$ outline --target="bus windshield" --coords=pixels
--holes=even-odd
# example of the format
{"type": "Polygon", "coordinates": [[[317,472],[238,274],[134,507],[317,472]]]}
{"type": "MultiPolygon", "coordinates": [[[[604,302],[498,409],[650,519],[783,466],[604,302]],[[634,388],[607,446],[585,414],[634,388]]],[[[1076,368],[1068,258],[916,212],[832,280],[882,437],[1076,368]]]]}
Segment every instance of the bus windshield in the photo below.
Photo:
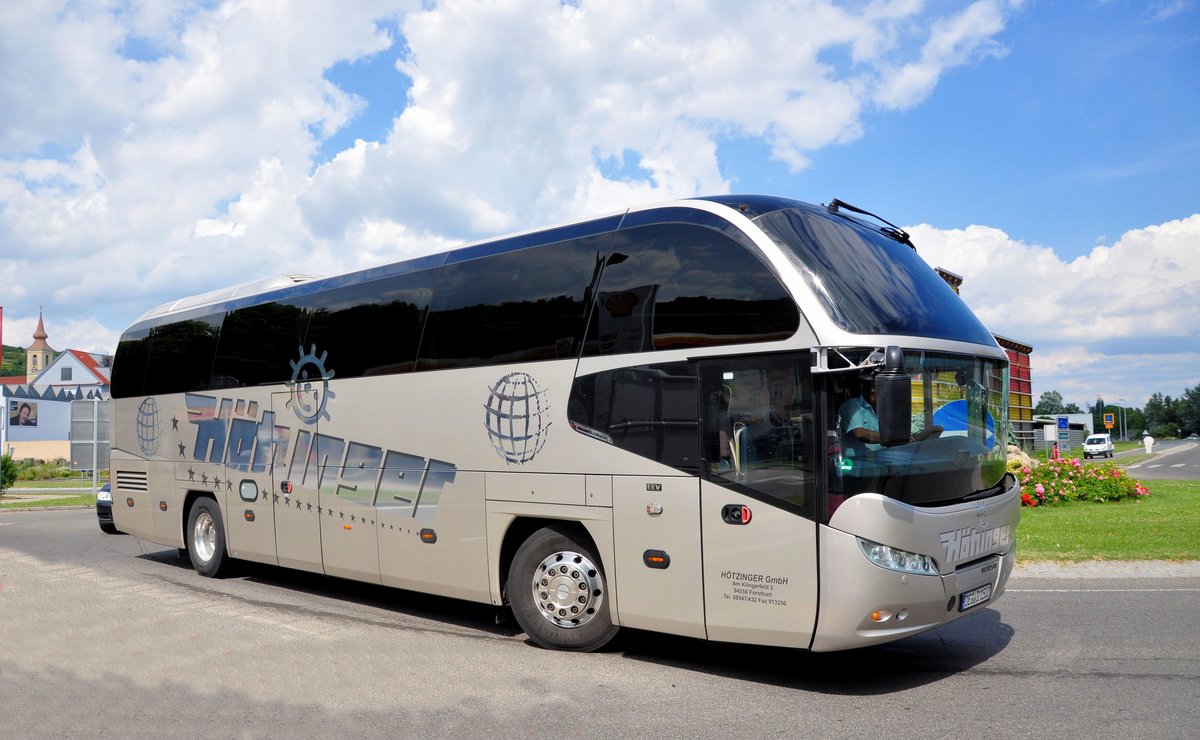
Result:
{"type": "Polygon", "coordinates": [[[854,220],[810,207],[777,210],[762,216],[754,222],[775,241],[803,277],[831,320],[843,330],[861,334],[895,334],[957,340],[993,346],[995,341],[989,331],[951,289],[912,248],[854,220]]]}
{"type": "Polygon", "coordinates": [[[943,504],[998,492],[1006,471],[1006,451],[1008,432],[1008,367],[1003,360],[907,350],[905,354],[905,368],[911,384],[911,437],[902,443],[886,448],[879,443],[879,422],[875,414],[874,379],[871,372],[837,372],[829,374],[826,415],[832,426],[826,431],[831,509],[846,497],[871,491],[916,505],[943,504]]]}

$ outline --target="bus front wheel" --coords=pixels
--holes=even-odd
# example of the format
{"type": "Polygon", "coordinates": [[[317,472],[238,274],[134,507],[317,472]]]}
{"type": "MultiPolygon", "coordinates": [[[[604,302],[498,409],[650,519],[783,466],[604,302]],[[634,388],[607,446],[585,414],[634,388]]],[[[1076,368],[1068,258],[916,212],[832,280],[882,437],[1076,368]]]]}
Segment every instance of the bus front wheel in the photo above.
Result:
{"type": "Polygon", "coordinates": [[[197,498],[193,504],[189,513],[186,544],[187,552],[195,570],[202,575],[209,577],[218,577],[226,570],[228,561],[225,545],[225,538],[222,518],[217,503],[209,498],[197,498]]]}
{"type": "Polygon", "coordinates": [[[588,546],[577,541],[577,537],[562,529],[551,527],[538,530],[521,545],[512,561],[507,582],[507,593],[515,619],[531,640],[546,648],[576,651],[594,651],[607,644],[620,629],[611,620],[606,583],[599,559],[588,546]]]}

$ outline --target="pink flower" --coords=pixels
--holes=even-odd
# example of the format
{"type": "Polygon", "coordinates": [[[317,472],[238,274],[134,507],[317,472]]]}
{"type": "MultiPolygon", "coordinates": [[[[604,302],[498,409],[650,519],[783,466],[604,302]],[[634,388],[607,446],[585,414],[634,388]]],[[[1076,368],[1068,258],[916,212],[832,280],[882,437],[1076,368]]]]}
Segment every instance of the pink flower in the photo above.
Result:
{"type": "Polygon", "coordinates": [[[1035,487],[1035,491],[1037,494],[1042,495],[1045,493],[1045,487],[1039,482],[1035,487]]]}

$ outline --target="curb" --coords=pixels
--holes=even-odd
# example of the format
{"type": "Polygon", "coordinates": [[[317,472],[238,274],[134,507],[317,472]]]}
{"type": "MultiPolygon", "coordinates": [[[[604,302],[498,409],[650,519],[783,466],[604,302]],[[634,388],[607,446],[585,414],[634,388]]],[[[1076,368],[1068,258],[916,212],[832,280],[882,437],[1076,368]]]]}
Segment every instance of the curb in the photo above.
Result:
{"type": "Polygon", "coordinates": [[[1200,561],[1194,560],[1172,561],[1164,560],[1109,561],[1097,560],[1073,562],[1035,561],[1019,563],[1013,568],[1012,579],[1085,579],[1189,577],[1200,578],[1200,561]]]}
{"type": "Polygon", "coordinates": [[[10,506],[0,507],[0,514],[7,512],[21,512],[52,511],[75,510],[91,510],[95,508],[94,506],[82,505],[74,505],[70,506],[10,506]]]}

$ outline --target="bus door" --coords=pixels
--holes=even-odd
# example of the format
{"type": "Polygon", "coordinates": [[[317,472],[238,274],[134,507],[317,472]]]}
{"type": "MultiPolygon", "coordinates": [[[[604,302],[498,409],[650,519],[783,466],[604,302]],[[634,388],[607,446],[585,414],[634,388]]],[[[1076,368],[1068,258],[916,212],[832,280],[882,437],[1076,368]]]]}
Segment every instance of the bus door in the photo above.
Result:
{"type": "Polygon", "coordinates": [[[618,612],[622,626],[647,629],[688,636],[704,638],[704,595],[699,586],[701,579],[701,559],[698,482],[693,476],[613,476],[613,510],[618,612]]]}
{"type": "Polygon", "coordinates": [[[621,625],[704,638],[704,596],[701,586],[702,577],[699,481],[695,474],[699,461],[697,425],[697,382],[694,363],[681,362],[592,370],[592,361],[580,361],[568,411],[571,422],[614,447],[654,463],[644,467],[645,475],[612,475],[612,497],[615,561],[611,566],[617,615],[621,625]]]}
{"type": "Polygon", "coordinates": [[[323,563],[327,574],[380,584],[378,533],[374,496],[379,478],[383,452],[381,448],[318,434],[315,446],[317,456],[319,500],[326,513],[320,518],[323,563]]]}
{"type": "Polygon", "coordinates": [[[713,640],[808,648],[815,623],[818,591],[816,549],[816,445],[813,435],[813,396],[808,353],[705,360],[699,363],[703,470],[700,486],[700,517],[704,548],[704,584],[707,637],[713,640]]]}
{"type": "Polygon", "coordinates": [[[233,407],[229,423],[229,435],[225,460],[225,480],[217,483],[224,490],[225,513],[229,553],[236,558],[272,564],[278,564],[276,551],[272,478],[268,470],[271,450],[269,437],[264,441],[260,436],[259,401],[238,399],[233,407]]]}
{"type": "MultiPolygon", "coordinates": [[[[323,506],[319,496],[319,485],[322,472],[318,463],[323,447],[317,421],[307,424],[296,424],[286,431],[279,431],[274,461],[271,467],[271,496],[275,528],[275,542],[279,565],[320,573],[324,572],[322,562],[321,522],[323,518],[334,515],[323,506]]],[[[292,392],[272,392],[272,411],[275,419],[296,418],[290,407],[292,392]]]]}

